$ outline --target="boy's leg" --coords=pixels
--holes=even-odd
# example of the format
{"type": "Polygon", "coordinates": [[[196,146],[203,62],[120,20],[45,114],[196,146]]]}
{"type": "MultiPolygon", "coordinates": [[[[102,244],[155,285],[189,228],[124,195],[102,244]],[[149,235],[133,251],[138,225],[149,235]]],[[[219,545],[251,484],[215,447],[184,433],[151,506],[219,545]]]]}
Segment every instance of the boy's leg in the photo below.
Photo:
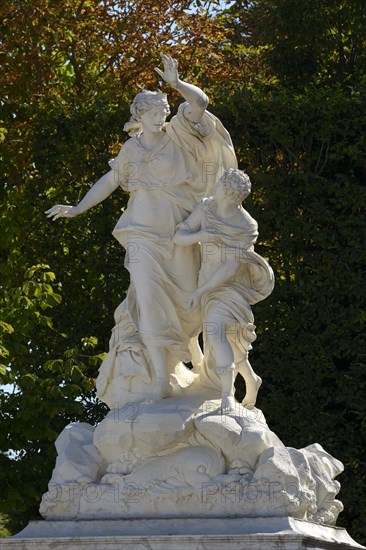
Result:
{"type": "Polygon", "coordinates": [[[225,326],[223,324],[214,326],[216,324],[212,321],[207,324],[211,329],[206,334],[206,342],[211,349],[221,381],[222,395],[222,412],[228,412],[235,409],[234,386],[234,374],[235,368],[233,351],[230,344],[227,339],[225,326]]]}
{"type": "Polygon", "coordinates": [[[197,371],[200,370],[203,364],[204,357],[200,346],[198,341],[198,337],[194,337],[190,339],[189,348],[189,350],[191,354],[191,361],[193,366],[197,371]]]}
{"type": "Polygon", "coordinates": [[[249,409],[255,407],[258,391],[262,383],[262,379],[255,373],[248,359],[248,353],[247,351],[245,358],[238,362],[237,365],[239,373],[243,376],[246,386],[246,394],[243,400],[242,404],[249,409]]]}
{"type": "Polygon", "coordinates": [[[217,367],[220,376],[222,389],[222,404],[221,406],[222,412],[229,412],[234,410],[236,401],[234,395],[234,377],[235,365],[233,362],[231,365],[223,367],[217,367]]]}
{"type": "Polygon", "coordinates": [[[214,358],[216,366],[230,366],[234,361],[234,356],[232,348],[227,338],[226,334],[225,325],[209,320],[207,320],[204,324],[206,331],[204,335],[204,343],[210,347],[214,358]]]}

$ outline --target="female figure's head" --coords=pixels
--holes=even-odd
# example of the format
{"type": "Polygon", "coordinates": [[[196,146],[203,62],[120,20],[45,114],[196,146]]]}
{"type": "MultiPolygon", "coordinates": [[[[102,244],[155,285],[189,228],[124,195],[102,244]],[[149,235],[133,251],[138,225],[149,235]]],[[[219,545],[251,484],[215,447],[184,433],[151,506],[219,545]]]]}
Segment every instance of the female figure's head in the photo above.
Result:
{"type": "Polygon", "coordinates": [[[129,122],[125,124],[124,130],[128,132],[131,135],[135,135],[141,132],[145,126],[147,130],[154,131],[160,131],[165,123],[166,117],[170,114],[170,110],[166,94],[164,94],[160,91],[155,92],[144,90],[136,95],[132,104],[130,107],[131,117],[129,122]]]}

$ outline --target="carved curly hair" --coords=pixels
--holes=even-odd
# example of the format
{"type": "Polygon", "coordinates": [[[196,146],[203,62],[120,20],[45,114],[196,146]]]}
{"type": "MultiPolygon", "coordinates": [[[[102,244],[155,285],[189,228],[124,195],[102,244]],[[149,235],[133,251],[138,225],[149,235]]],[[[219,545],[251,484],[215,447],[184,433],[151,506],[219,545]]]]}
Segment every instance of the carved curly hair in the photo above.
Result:
{"type": "Polygon", "coordinates": [[[250,194],[251,190],[251,182],[249,176],[241,170],[229,168],[225,170],[221,178],[225,192],[230,199],[237,204],[241,204],[244,199],[250,194]]]}
{"type": "Polygon", "coordinates": [[[134,100],[130,107],[131,117],[124,127],[124,131],[127,131],[131,136],[138,134],[141,130],[141,116],[150,109],[155,106],[162,106],[165,108],[167,117],[170,113],[170,108],[167,99],[167,95],[159,91],[154,91],[144,90],[135,96],[134,100]]]}

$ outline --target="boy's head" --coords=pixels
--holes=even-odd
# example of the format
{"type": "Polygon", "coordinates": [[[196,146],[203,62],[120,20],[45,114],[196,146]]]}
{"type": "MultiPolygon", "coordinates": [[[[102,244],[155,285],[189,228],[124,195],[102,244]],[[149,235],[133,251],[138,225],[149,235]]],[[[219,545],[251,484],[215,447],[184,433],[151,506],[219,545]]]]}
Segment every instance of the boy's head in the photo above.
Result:
{"type": "Polygon", "coordinates": [[[251,184],[249,176],[242,171],[237,169],[228,168],[224,172],[220,179],[226,196],[234,203],[238,205],[242,203],[245,198],[250,194],[251,190],[251,184]]]}

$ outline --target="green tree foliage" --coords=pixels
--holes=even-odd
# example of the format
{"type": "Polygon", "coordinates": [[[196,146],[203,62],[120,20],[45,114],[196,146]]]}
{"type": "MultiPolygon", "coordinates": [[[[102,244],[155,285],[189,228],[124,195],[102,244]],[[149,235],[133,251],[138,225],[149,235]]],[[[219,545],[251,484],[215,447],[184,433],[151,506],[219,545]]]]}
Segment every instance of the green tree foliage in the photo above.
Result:
{"type": "Polygon", "coordinates": [[[365,508],[361,506],[365,482],[364,431],[366,421],[364,372],[365,364],[365,253],[364,247],[366,190],[365,185],[365,124],[361,122],[362,101],[336,92],[330,96],[318,90],[297,97],[278,89],[267,96],[252,94],[237,93],[227,110],[228,122],[246,117],[245,131],[239,149],[241,163],[251,173],[254,189],[250,210],[260,222],[260,248],[275,269],[276,285],[273,295],[255,308],[259,337],[252,353],[253,362],[265,381],[261,391],[259,405],[265,412],[274,431],[279,434],[287,445],[298,447],[317,441],[345,464],[341,497],[346,507],[339,520],[361,538],[365,508]],[[347,128],[337,129],[339,119],[348,121],[347,128]]]}
{"type": "Polygon", "coordinates": [[[266,82],[269,75],[275,76],[278,81],[285,83],[287,87],[305,88],[312,83],[319,83],[324,87],[332,86],[336,83],[364,82],[365,48],[366,7],[364,0],[346,0],[338,3],[333,0],[318,0],[299,2],[295,0],[237,0],[227,13],[228,26],[237,47],[248,54],[248,48],[255,48],[268,72],[266,82]]]}
{"type": "Polygon", "coordinates": [[[1,276],[0,298],[2,311],[1,333],[0,402],[0,480],[2,488],[0,510],[11,517],[9,528],[14,532],[26,524],[30,517],[37,516],[40,497],[45,490],[55,461],[54,439],[70,421],[96,422],[105,415],[106,406],[96,402],[93,383],[108,343],[115,308],[125,296],[129,278],[123,266],[124,252],[111,235],[118,213],[126,204],[126,196],[119,192],[84,217],[53,224],[43,212],[55,203],[76,203],[108,168],[107,162],[116,154],[125,138],[122,128],[129,115],[129,104],[141,85],[154,88],[160,85],[153,66],[160,64],[159,51],[175,47],[182,74],[192,81],[223,71],[221,43],[224,24],[209,15],[219,8],[218,1],[195,2],[176,0],[119,2],[110,0],[15,0],[1,5],[1,50],[2,78],[0,88],[2,119],[0,124],[1,158],[0,194],[1,276]],[[212,36],[218,37],[216,46],[211,45],[212,36]]]}
{"type": "MultiPolygon", "coordinates": [[[[254,193],[247,206],[261,226],[258,250],[268,257],[276,273],[276,289],[271,297],[254,308],[259,337],[252,353],[252,363],[264,379],[259,402],[272,428],[288,446],[300,447],[317,441],[345,464],[341,496],[346,508],[339,520],[361,542],[365,514],[365,423],[364,340],[362,329],[365,319],[364,250],[365,160],[365,3],[347,0],[334,7],[332,0],[299,3],[292,0],[239,0],[222,14],[218,2],[79,0],[15,0],[2,6],[1,85],[2,119],[0,129],[2,171],[0,191],[1,279],[1,384],[11,384],[0,390],[0,512],[11,515],[10,529],[14,532],[37,514],[40,498],[46,487],[55,461],[54,439],[70,421],[98,422],[107,409],[94,398],[93,381],[107,346],[115,308],[124,297],[129,280],[123,266],[123,251],[110,235],[120,210],[126,206],[126,195],[118,192],[85,216],[53,223],[43,213],[55,203],[75,204],[104,171],[126,137],[121,130],[129,115],[129,103],[141,84],[154,88],[160,84],[152,68],[159,63],[159,50],[164,49],[178,56],[182,75],[203,87],[211,97],[211,109],[219,115],[233,137],[241,166],[251,175],[254,193]]],[[[178,96],[169,91],[169,100],[175,106],[178,96]]]]}
{"type": "Polygon", "coordinates": [[[254,191],[248,207],[260,224],[260,247],[275,269],[276,285],[273,295],[255,308],[259,337],[252,353],[252,360],[265,382],[260,394],[259,405],[265,412],[271,426],[287,445],[298,447],[317,441],[345,464],[340,497],[345,507],[338,524],[346,526],[356,539],[364,543],[365,491],[365,434],[366,418],[365,395],[365,327],[366,313],[365,270],[366,138],[364,53],[366,40],[366,5],[362,2],[294,2],[290,0],[236,2],[225,15],[235,55],[243,57],[249,47],[255,46],[261,69],[247,86],[235,85],[231,95],[216,105],[217,112],[229,127],[238,150],[239,162],[252,176],[254,191]]]}

